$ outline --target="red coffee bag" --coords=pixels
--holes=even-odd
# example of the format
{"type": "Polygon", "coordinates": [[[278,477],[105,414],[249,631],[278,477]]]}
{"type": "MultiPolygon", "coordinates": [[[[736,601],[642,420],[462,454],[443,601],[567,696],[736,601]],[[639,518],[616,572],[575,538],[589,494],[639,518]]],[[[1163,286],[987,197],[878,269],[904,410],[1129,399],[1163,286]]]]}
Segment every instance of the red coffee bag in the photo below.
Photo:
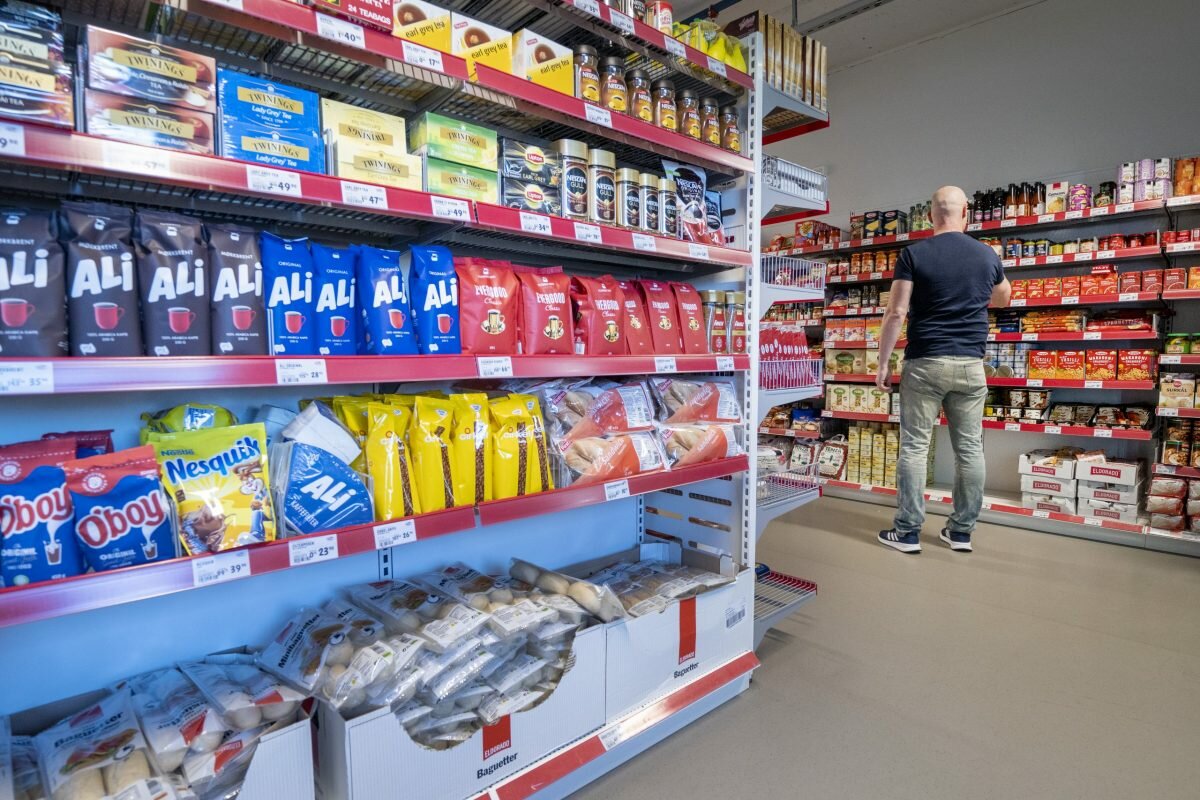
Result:
{"type": "Polygon", "coordinates": [[[675,295],[680,326],[679,329],[681,342],[684,352],[690,354],[705,354],[709,353],[705,327],[702,299],[698,292],[689,284],[673,281],[670,285],[675,295]]]}
{"type": "Polygon", "coordinates": [[[647,315],[640,291],[632,281],[620,280],[618,284],[622,291],[624,312],[622,321],[627,343],[627,350],[630,355],[650,355],[654,353],[653,342],[649,328],[647,315]]]}
{"type": "Polygon", "coordinates": [[[574,276],[571,282],[571,295],[575,319],[575,352],[579,355],[623,355],[627,353],[623,325],[623,294],[616,280],[610,274],[598,277],[574,276]]]}
{"type": "Polygon", "coordinates": [[[559,268],[539,269],[524,267],[514,267],[520,286],[521,319],[520,334],[521,352],[528,355],[551,354],[572,354],[574,347],[574,327],[570,296],[571,279],[559,268]]]}
{"type": "Polygon", "coordinates": [[[495,354],[510,355],[517,353],[517,338],[519,318],[519,283],[508,262],[469,258],[455,258],[454,262],[458,279],[459,309],[463,353],[483,355],[495,354]]]}
{"type": "Polygon", "coordinates": [[[678,354],[683,352],[679,332],[679,318],[676,308],[675,294],[668,283],[646,278],[637,282],[647,305],[651,335],[655,354],[678,354]]]}

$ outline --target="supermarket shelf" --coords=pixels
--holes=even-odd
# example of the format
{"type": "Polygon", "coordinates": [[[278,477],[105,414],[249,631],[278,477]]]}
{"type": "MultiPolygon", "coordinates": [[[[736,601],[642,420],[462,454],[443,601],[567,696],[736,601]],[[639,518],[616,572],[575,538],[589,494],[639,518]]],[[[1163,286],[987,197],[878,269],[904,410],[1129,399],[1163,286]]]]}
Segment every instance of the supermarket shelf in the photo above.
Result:
{"type": "Polygon", "coordinates": [[[759,101],[764,109],[762,142],[765,146],[830,127],[829,113],[818,110],[813,106],[764,82],[759,101]]]}
{"type": "Polygon", "coordinates": [[[1159,357],[1159,364],[1166,366],[1200,366],[1200,354],[1161,354],[1159,357]]]}
{"type": "MultiPolygon", "coordinates": [[[[1148,441],[1154,438],[1153,431],[1138,429],[1105,428],[1086,426],[1056,425],[1045,423],[1022,422],[1018,423],[993,420],[983,420],[982,425],[985,430],[1002,430],[1008,432],[1015,432],[1127,440],[1148,441]]],[[[821,417],[862,421],[899,423],[899,415],[876,413],[850,412],[823,410],[821,417]]],[[[939,424],[947,425],[945,418],[939,418],[939,424]]]]}
{"type": "Polygon", "coordinates": [[[894,271],[889,270],[885,271],[868,273],[861,273],[854,275],[842,275],[828,276],[826,280],[827,284],[850,284],[865,283],[877,281],[890,280],[894,277],[894,271]]]}
{"type": "Polygon", "coordinates": [[[527,518],[607,501],[606,495],[631,496],[736,474],[749,468],[746,455],[680,469],[587,486],[573,486],[534,495],[485,503],[477,507],[459,507],[411,517],[411,527],[404,521],[355,526],[230,551],[214,556],[190,557],[19,587],[0,589],[0,627],[17,625],[189,590],[221,582],[290,569],[295,556],[316,539],[327,551],[307,563],[351,556],[515,519],[527,518]],[[226,569],[222,579],[210,579],[216,570],[226,569]]]}
{"type": "Polygon", "coordinates": [[[1156,292],[1132,292],[1128,293],[1060,297],[1038,298],[1030,299],[1026,298],[1010,300],[1009,308],[1041,307],[1055,307],[1075,305],[1103,305],[1155,301],[1160,299],[1160,294],[1156,292]]]}
{"type": "MultiPolygon", "coordinates": [[[[827,340],[823,344],[830,349],[854,349],[875,350],[879,350],[879,343],[876,341],[869,342],[864,340],[857,340],[841,342],[831,342],[827,340]]],[[[907,340],[898,340],[895,345],[896,350],[901,350],[907,345],[907,340]]]]}
{"type": "Polygon", "coordinates": [[[1194,241],[1182,242],[1167,244],[1164,248],[1164,253],[1168,256],[1191,254],[1200,252],[1200,242],[1194,241]]]}
{"type": "Polygon", "coordinates": [[[1158,406],[1155,411],[1158,417],[1169,418],[1173,417],[1177,418],[1200,419],[1200,408],[1175,408],[1158,406]]]}
{"type": "Polygon", "coordinates": [[[899,415],[880,413],[858,412],[839,411],[827,409],[823,409],[820,415],[824,418],[843,419],[848,420],[874,422],[884,422],[899,423],[899,415]]]}
{"type": "Polygon", "coordinates": [[[1025,333],[1013,332],[989,333],[987,340],[991,342],[1056,342],[1156,340],[1162,335],[1155,331],[1138,331],[1110,330],[1106,331],[1061,332],[1047,333],[1025,333]]]}
{"type": "Polygon", "coordinates": [[[822,317],[843,317],[866,316],[879,316],[884,314],[887,308],[883,307],[875,307],[867,306],[840,308],[831,308],[827,305],[822,312],[822,317]]]}
{"type": "Polygon", "coordinates": [[[761,476],[758,489],[760,496],[756,504],[756,540],[761,537],[771,522],[819,498],[821,493],[818,480],[815,474],[783,472],[761,476]]]}
{"type": "MultiPolygon", "coordinates": [[[[875,383],[876,377],[874,374],[848,374],[824,373],[824,379],[826,382],[869,383],[875,383]]],[[[893,384],[900,380],[901,375],[895,375],[891,378],[893,384]]]]}
{"type": "Polygon", "coordinates": [[[824,293],[824,288],[817,289],[804,287],[784,286],[775,284],[760,284],[758,291],[760,292],[763,299],[762,308],[766,309],[775,304],[782,303],[823,302],[825,298],[824,293]]]}
{"type": "Polygon", "coordinates": [[[1102,221],[1162,211],[1164,207],[1163,200],[1151,200],[1132,203],[1114,204],[1076,211],[1069,211],[1038,215],[1031,215],[995,221],[968,224],[967,233],[1019,229],[1055,225],[1102,221]]]}
{"type": "Polygon", "coordinates": [[[17,395],[110,392],[287,385],[351,384],[467,379],[481,377],[572,377],[680,372],[746,371],[749,367],[749,356],[683,355],[668,357],[644,356],[521,356],[476,358],[470,355],[430,356],[364,356],[278,358],[269,356],[209,357],[62,358],[45,360],[23,359],[0,359],[0,395],[17,395]]]}
{"type": "Polygon", "coordinates": [[[1175,290],[1171,289],[1167,289],[1162,292],[1162,300],[1191,300],[1200,299],[1200,290],[1192,289],[1175,290]]]}
{"type": "MultiPolygon", "coordinates": [[[[1015,388],[1066,388],[1124,390],[1150,390],[1158,388],[1154,381],[1112,381],[1014,378],[988,377],[987,382],[988,386],[1015,388]]],[[[824,379],[828,382],[875,383],[875,374],[844,374],[826,373],[824,379]]],[[[901,380],[900,374],[892,377],[893,384],[901,380]]]]}
{"type": "Polygon", "coordinates": [[[794,438],[813,439],[820,438],[821,434],[820,431],[804,431],[787,428],[765,427],[758,428],[758,433],[762,435],[773,435],[794,438]]]}
{"type": "Polygon", "coordinates": [[[1152,550],[1196,557],[1200,557],[1200,534],[1192,532],[1169,532],[1147,527],[1146,548],[1152,550]]]}
{"type": "Polygon", "coordinates": [[[1200,207],[1200,195],[1181,195],[1170,198],[1166,200],[1166,207],[1169,209],[1184,209],[1200,207]]]}
{"type": "Polygon", "coordinates": [[[768,409],[775,406],[802,400],[820,397],[824,392],[824,384],[815,384],[817,385],[789,388],[772,389],[758,388],[759,408],[768,409]]]}
{"type": "MultiPolygon", "coordinates": [[[[787,223],[829,214],[829,204],[827,200],[822,206],[814,204],[812,208],[801,208],[801,203],[796,203],[790,195],[786,195],[766,187],[765,192],[777,195],[781,198],[776,206],[767,206],[773,213],[763,219],[761,223],[763,227],[787,223]],[[780,208],[778,212],[774,212],[776,208],[780,208]]],[[[793,249],[787,253],[793,254],[797,251],[793,249]]]]}
{"type": "Polygon", "coordinates": [[[1088,264],[1151,258],[1162,256],[1163,250],[1159,245],[1154,246],[1071,254],[1003,259],[1002,264],[1005,269],[1024,267],[1067,265],[1084,263],[1088,264]]]}
{"type": "Polygon", "coordinates": [[[1157,463],[1153,465],[1153,474],[1164,475],[1172,475],[1182,477],[1200,479],[1200,469],[1189,467],[1175,466],[1157,463]]]}
{"type": "Polygon", "coordinates": [[[756,650],[769,630],[794,613],[803,605],[817,596],[818,588],[816,584],[810,581],[771,571],[757,579],[755,590],[755,609],[754,613],[756,650]]]}

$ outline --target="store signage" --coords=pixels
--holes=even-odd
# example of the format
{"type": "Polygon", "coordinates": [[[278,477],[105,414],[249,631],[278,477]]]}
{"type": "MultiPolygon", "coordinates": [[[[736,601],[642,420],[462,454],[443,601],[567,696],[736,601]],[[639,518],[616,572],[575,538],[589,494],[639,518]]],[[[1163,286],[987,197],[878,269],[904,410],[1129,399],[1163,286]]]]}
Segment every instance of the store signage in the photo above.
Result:
{"type": "Polygon", "coordinates": [[[594,16],[600,16],[600,13],[598,0],[574,0],[575,7],[594,16]]]}
{"type": "Polygon", "coordinates": [[[48,362],[0,362],[0,395],[51,394],[55,389],[53,366],[48,362]]]}
{"type": "Polygon", "coordinates": [[[609,15],[611,24],[619,31],[627,35],[634,35],[634,23],[631,17],[619,11],[609,8],[609,15]]]}
{"type": "Polygon", "coordinates": [[[710,258],[709,249],[707,245],[689,242],[688,245],[689,256],[698,259],[707,260],[710,258]]]}
{"type": "Polygon", "coordinates": [[[526,233],[548,236],[552,235],[552,228],[550,218],[546,216],[522,211],[520,214],[520,222],[522,231],[526,233]]]}
{"type": "Polygon", "coordinates": [[[431,209],[434,217],[463,222],[468,222],[470,218],[470,208],[467,200],[437,196],[432,196],[431,201],[431,209]]]}
{"type": "Polygon", "coordinates": [[[574,234],[577,241],[598,244],[602,244],[602,233],[600,227],[592,224],[575,222],[574,225],[574,234]]]}
{"type": "Polygon", "coordinates": [[[666,35],[664,38],[665,48],[667,52],[678,57],[686,59],[687,55],[685,44],[672,36],[666,35]]]}
{"type": "Polygon", "coordinates": [[[405,519],[374,526],[375,549],[380,550],[411,543],[417,540],[414,519],[405,519]]]}
{"type": "Polygon", "coordinates": [[[657,252],[656,237],[646,234],[634,233],[632,236],[634,248],[639,251],[652,252],[657,252]]]}
{"type": "Polygon", "coordinates": [[[293,567],[317,563],[323,561],[337,559],[339,555],[338,546],[338,538],[336,534],[328,534],[323,536],[289,539],[289,564],[293,567]]]}
{"type": "Polygon", "coordinates": [[[716,359],[716,371],[721,372],[730,372],[735,370],[735,359],[731,356],[718,356],[716,359]]]}
{"type": "Polygon", "coordinates": [[[659,356],[654,358],[655,364],[655,369],[656,373],[673,373],[678,371],[676,360],[673,356],[659,356]]]}
{"type": "Polygon", "coordinates": [[[406,40],[402,40],[402,51],[403,59],[410,65],[438,72],[445,71],[441,52],[406,40]]]}
{"type": "Polygon", "coordinates": [[[512,360],[510,356],[477,356],[478,376],[483,378],[513,377],[513,372],[512,360]]]}
{"type": "Polygon", "coordinates": [[[247,187],[250,191],[295,197],[302,196],[301,179],[298,173],[254,165],[247,165],[246,170],[247,187]]]}
{"type": "Polygon", "coordinates": [[[727,77],[726,65],[721,61],[713,57],[709,56],[707,60],[709,70],[715,74],[723,77],[727,77]]]}

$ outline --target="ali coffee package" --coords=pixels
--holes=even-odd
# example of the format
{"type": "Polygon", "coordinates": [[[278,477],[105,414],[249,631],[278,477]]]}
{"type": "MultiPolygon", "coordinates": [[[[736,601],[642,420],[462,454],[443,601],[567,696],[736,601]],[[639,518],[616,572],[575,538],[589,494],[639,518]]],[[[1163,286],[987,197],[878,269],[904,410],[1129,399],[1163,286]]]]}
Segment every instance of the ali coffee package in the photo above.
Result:
{"type": "Polygon", "coordinates": [[[143,211],[138,213],[136,247],[145,354],[156,356],[194,356],[211,354],[210,307],[208,288],[208,254],[202,240],[200,220],[168,213],[143,211]]]}
{"type": "Polygon", "coordinates": [[[74,514],[62,466],[64,462],[75,458],[76,445],[73,437],[28,442],[0,447],[0,552],[0,584],[9,587],[18,586],[80,574],[84,571],[72,526],[74,514]]]}
{"type": "Polygon", "coordinates": [[[366,353],[377,355],[414,355],[419,352],[413,326],[411,304],[407,289],[409,282],[400,252],[367,246],[359,246],[358,252],[357,288],[361,298],[360,306],[363,325],[363,341],[366,353]]]}
{"type": "Polygon", "coordinates": [[[460,315],[462,326],[462,351],[473,354],[516,354],[519,310],[519,285],[515,274],[507,262],[470,258],[456,258],[455,263],[460,292],[460,315]]]}
{"type": "Polygon", "coordinates": [[[541,269],[519,267],[515,269],[520,286],[521,308],[520,342],[522,354],[572,354],[574,349],[574,322],[572,314],[570,295],[570,278],[559,268],[541,269]]]}
{"type": "Polygon", "coordinates": [[[411,267],[410,275],[412,308],[414,313],[419,350],[423,354],[457,354],[461,352],[459,323],[458,282],[452,255],[447,248],[439,246],[415,246],[410,249],[411,267]]]}
{"type": "Polygon", "coordinates": [[[282,484],[274,488],[280,497],[279,512],[289,535],[303,535],[350,525],[368,524],[374,520],[371,497],[359,474],[338,457],[320,448],[298,442],[285,442],[271,447],[271,459],[281,459],[277,474],[282,484]]]}
{"type": "Polygon", "coordinates": [[[316,353],[314,278],[314,268],[307,238],[286,239],[263,231],[260,244],[267,297],[267,324],[271,355],[311,355],[316,353]]]}
{"type": "Polygon", "coordinates": [[[257,230],[231,225],[206,224],[205,229],[207,234],[209,265],[212,279],[211,302],[211,323],[212,353],[218,355],[263,355],[267,353],[266,321],[263,306],[263,277],[257,230]]]}
{"type": "Polygon", "coordinates": [[[357,346],[357,333],[355,301],[355,274],[356,252],[354,248],[334,248],[313,242],[311,249],[317,281],[316,319],[317,351],[322,355],[355,355],[357,346]]]}
{"type": "Polygon", "coordinates": [[[12,210],[0,210],[0,357],[54,357],[67,355],[66,292],[63,252],[55,236],[52,212],[12,210]]]}
{"type": "Polygon", "coordinates": [[[72,356],[141,356],[144,352],[140,319],[137,274],[132,236],[133,214],[128,208],[104,204],[63,202],[61,207],[62,239],[65,249],[68,292],[70,351],[72,356]]]}

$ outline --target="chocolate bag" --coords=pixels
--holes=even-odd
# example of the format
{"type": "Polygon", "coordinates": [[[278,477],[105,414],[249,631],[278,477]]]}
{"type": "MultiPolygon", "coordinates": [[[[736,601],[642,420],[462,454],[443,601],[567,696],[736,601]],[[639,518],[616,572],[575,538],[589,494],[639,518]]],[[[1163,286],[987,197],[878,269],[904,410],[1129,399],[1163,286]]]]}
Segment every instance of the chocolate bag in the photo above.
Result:
{"type": "Polygon", "coordinates": [[[12,587],[81,574],[84,569],[72,528],[74,513],[61,464],[75,457],[75,440],[67,438],[29,442],[0,447],[0,584],[12,587]]]}
{"type": "Polygon", "coordinates": [[[570,298],[570,278],[559,268],[540,269],[520,267],[515,269],[520,288],[520,340],[521,352],[527,355],[555,354],[564,355],[574,353],[574,322],[570,298]]]}
{"type": "Polygon", "coordinates": [[[153,446],[146,445],[114,453],[66,461],[62,466],[75,511],[75,533],[84,561],[94,570],[101,571],[174,558],[177,554],[176,540],[172,528],[169,505],[161,483],[153,446]]]}
{"type": "Polygon", "coordinates": [[[66,305],[66,287],[63,252],[56,240],[52,213],[15,210],[0,210],[0,357],[48,357],[65,356],[68,352],[66,305]]]}
{"type": "Polygon", "coordinates": [[[380,355],[416,355],[418,350],[412,319],[411,304],[408,292],[408,279],[400,252],[361,245],[358,252],[357,289],[360,299],[363,344],[365,353],[380,355]]]}
{"type": "Polygon", "coordinates": [[[380,402],[367,402],[368,418],[364,449],[367,473],[371,479],[376,519],[382,521],[410,516],[421,513],[410,448],[407,440],[413,413],[411,408],[380,402]]]}
{"type": "Polygon", "coordinates": [[[317,353],[314,284],[314,268],[307,238],[285,239],[263,231],[259,237],[267,298],[267,329],[271,355],[312,355],[317,353]]]}
{"type": "Polygon", "coordinates": [[[84,458],[96,455],[101,455],[113,452],[112,429],[107,429],[99,430],[44,433],[40,438],[44,440],[67,438],[75,438],[75,458],[84,458]]]}
{"type": "Polygon", "coordinates": [[[676,308],[675,294],[667,283],[651,279],[637,281],[647,307],[654,350],[655,354],[677,354],[683,352],[679,331],[679,318],[676,308]]]}
{"type": "Polygon", "coordinates": [[[409,439],[417,480],[419,501],[423,514],[455,506],[451,460],[451,442],[453,437],[454,407],[448,400],[422,396],[417,396],[414,405],[414,419],[410,428],[409,439]]]}
{"type": "Polygon", "coordinates": [[[519,318],[518,280],[506,262],[456,258],[454,261],[459,285],[462,352],[483,355],[517,353],[517,330],[519,318]]]}
{"type": "Polygon", "coordinates": [[[580,355],[623,355],[627,352],[623,332],[624,299],[620,288],[613,276],[605,275],[597,277],[573,276],[571,282],[571,294],[575,324],[575,354],[580,355]]]}
{"type": "Polygon", "coordinates": [[[618,285],[622,291],[624,312],[622,322],[627,344],[627,350],[629,355],[650,355],[654,353],[653,342],[648,323],[648,317],[641,294],[634,282],[620,279],[618,285]]]}
{"type": "Polygon", "coordinates": [[[410,250],[411,265],[410,282],[411,301],[420,354],[457,354],[461,352],[458,299],[458,281],[453,259],[448,249],[438,246],[413,246],[410,250]]]}
{"type": "Polygon", "coordinates": [[[495,499],[511,498],[553,489],[554,485],[549,466],[549,452],[545,426],[537,398],[531,395],[513,394],[504,397],[494,398],[489,403],[493,423],[491,441],[493,473],[493,490],[495,499]]]}
{"type": "Polygon", "coordinates": [[[451,444],[451,468],[455,505],[472,505],[493,499],[491,437],[491,418],[487,395],[483,393],[451,394],[450,402],[454,410],[454,429],[451,444]]]}
{"type": "Polygon", "coordinates": [[[198,219],[167,213],[143,211],[138,213],[136,245],[144,347],[147,355],[164,356],[211,355],[210,306],[207,279],[207,251],[201,240],[201,225],[198,219]]]}
{"type": "Polygon", "coordinates": [[[313,242],[311,248],[317,283],[316,319],[317,352],[323,355],[355,355],[357,348],[357,335],[355,295],[356,250],[348,248],[335,248],[313,242]]]}
{"type": "Polygon", "coordinates": [[[679,331],[683,352],[690,354],[704,354],[709,353],[705,325],[702,300],[698,292],[689,284],[672,281],[669,285],[674,294],[679,324],[679,331]]]}
{"type": "Polygon", "coordinates": [[[138,277],[132,238],[133,214],[129,209],[106,204],[65,202],[61,204],[62,239],[65,251],[68,297],[70,353],[74,356],[130,357],[143,355],[144,351],[139,311],[138,277]]]}
{"type": "Polygon", "coordinates": [[[264,355],[268,353],[267,319],[263,302],[263,272],[258,232],[251,229],[233,225],[206,224],[210,272],[212,279],[211,302],[211,322],[212,352],[216,355],[264,355]]]}

